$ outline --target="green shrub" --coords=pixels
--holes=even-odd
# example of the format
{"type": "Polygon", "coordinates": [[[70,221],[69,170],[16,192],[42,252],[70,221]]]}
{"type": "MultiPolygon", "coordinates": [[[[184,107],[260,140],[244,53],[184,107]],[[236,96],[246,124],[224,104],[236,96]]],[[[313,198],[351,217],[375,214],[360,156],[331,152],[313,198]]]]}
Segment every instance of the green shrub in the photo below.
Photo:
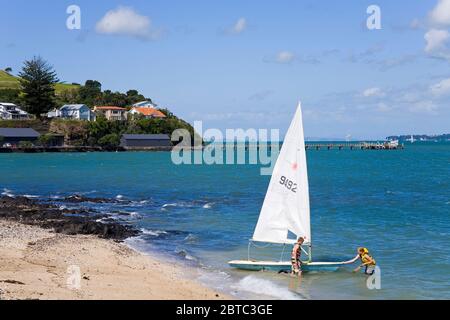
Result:
{"type": "Polygon", "coordinates": [[[102,147],[107,148],[115,148],[119,146],[120,144],[120,138],[118,134],[113,133],[104,136],[98,140],[98,144],[102,147]]]}
{"type": "Polygon", "coordinates": [[[45,135],[41,135],[38,139],[38,143],[42,146],[47,147],[53,145],[55,142],[55,137],[51,134],[43,134],[45,135]]]}

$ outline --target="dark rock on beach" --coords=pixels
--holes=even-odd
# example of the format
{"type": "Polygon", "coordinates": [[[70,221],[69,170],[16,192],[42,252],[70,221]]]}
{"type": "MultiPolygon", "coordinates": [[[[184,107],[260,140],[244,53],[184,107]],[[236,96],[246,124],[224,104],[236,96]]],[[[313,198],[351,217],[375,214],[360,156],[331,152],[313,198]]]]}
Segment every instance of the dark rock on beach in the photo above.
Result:
{"type": "Polygon", "coordinates": [[[104,238],[119,240],[138,235],[140,232],[126,225],[121,224],[111,219],[102,219],[102,221],[98,221],[99,215],[86,215],[86,209],[80,209],[78,213],[76,209],[71,210],[71,215],[67,215],[64,211],[53,205],[38,202],[38,201],[23,197],[13,197],[4,196],[0,198],[0,219],[4,219],[11,220],[26,224],[39,226],[44,228],[51,229],[58,233],[73,235],[77,234],[94,235],[104,238]]]}
{"type": "Polygon", "coordinates": [[[64,202],[73,203],[82,203],[86,202],[97,203],[113,203],[117,202],[117,200],[105,198],[99,198],[83,197],[85,196],[74,194],[76,195],[72,195],[63,199],[64,202]]]}

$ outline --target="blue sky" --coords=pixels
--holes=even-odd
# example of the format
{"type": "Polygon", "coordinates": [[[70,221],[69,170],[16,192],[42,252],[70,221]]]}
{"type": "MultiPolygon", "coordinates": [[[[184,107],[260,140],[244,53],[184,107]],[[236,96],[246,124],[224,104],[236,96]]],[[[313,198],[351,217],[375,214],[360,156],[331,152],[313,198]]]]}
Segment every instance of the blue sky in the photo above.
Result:
{"type": "Polygon", "coordinates": [[[103,83],[103,89],[120,90],[137,89],[157,103],[189,121],[204,120],[203,128],[279,128],[283,134],[294,112],[297,100],[302,100],[303,104],[306,136],[340,138],[347,136],[357,139],[379,139],[392,134],[429,133],[427,134],[450,132],[450,0],[412,1],[359,0],[345,1],[180,1],[80,1],[54,1],[0,0],[2,15],[0,22],[0,68],[12,67],[16,73],[25,59],[39,54],[53,64],[61,80],[82,83],[88,79],[95,79],[103,83]],[[370,30],[366,27],[367,7],[373,3],[381,8],[381,30],[370,30]],[[67,7],[73,3],[81,8],[81,30],[66,29],[67,7]]]}

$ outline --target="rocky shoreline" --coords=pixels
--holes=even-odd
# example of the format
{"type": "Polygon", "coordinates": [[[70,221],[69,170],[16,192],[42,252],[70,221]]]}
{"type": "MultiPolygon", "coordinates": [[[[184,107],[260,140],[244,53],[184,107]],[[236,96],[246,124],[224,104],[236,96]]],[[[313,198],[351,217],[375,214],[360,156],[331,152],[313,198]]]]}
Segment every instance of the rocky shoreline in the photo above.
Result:
{"type": "MultiPolygon", "coordinates": [[[[38,226],[45,229],[53,229],[55,233],[60,233],[68,235],[75,235],[79,234],[86,235],[95,235],[101,238],[123,241],[127,238],[139,235],[140,231],[111,219],[106,219],[108,216],[100,214],[84,209],[61,209],[57,206],[24,197],[16,197],[2,196],[0,199],[0,219],[18,222],[29,225],[38,226]],[[97,221],[102,218],[102,221],[97,221]]],[[[97,202],[101,203],[115,201],[107,199],[86,198],[75,195],[65,199],[69,202],[97,202]]]]}

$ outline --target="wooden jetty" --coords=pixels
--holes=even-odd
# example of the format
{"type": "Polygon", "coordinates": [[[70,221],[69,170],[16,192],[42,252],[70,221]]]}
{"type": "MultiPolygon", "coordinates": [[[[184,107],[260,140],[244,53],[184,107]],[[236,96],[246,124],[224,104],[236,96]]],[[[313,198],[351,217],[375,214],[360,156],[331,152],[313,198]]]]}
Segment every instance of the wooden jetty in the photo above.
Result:
{"type": "Polygon", "coordinates": [[[343,143],[306,143],[305,146],[306,149],[313,149],[317,150],[324,149],[329,150],[334,149],[343,150],[341,149],[360,150],[391,150],[404,149],[404,144],[393,144],[389,142],[385,142],[381,143],[377,142],[354,142],[356,143],[348,142],[343,143]]]}
{"type": "MultiPolygon", "coordinates": [[[[346,149],[353,150],[393,150],[404,149],[404,145],[388,142],[339,142],[328,143],[306,142],[305,147],[306,150],[342,150],[346,149]]],[[[271,150],[274,143],[246,143],[248,144],[240,143],[235,144],[229,143],[223,144],[217,143],[219,144],[205,145],[204,149],[210,148],[214,148],[222,150],[228,149],[241,150],[258,150],[263,148],[271,150]]],[[[278,148],[281,148],[281,142],[278,148]]]]}
{"type": "MultiPolygon", "coordinates": [[[[224,143],[214,143],[202,146],[172,147],[173,146],[163,147],[133,147],[129,148],[119,147],[109,148],[82,146],[45,147],[40,147],[36,146],[23,148],[15,147],[0,147],[0,153],[11,153],[15,152],[24,153],[36,153],[47,152],[51,153],[82,152],[108,152],[115,151],[119,152],[130,151],[169,151],[181,149],[187,151],[195,151],[210,150],[213,148],[217,150],[228,150],[233,149],[237,151],[245,151],[265,149],[272,151],[272,146],[277,143],[224,143]]],[[[391,150],[404,149],[404,145],[387,142],[338,142],[328,143],[306,142],[305,145],[306,150],[342,150],[346,149],[353,150],[391,150]]],[[[282,144],[280,143],[277,148],[280,149],[282,144]]]]}

